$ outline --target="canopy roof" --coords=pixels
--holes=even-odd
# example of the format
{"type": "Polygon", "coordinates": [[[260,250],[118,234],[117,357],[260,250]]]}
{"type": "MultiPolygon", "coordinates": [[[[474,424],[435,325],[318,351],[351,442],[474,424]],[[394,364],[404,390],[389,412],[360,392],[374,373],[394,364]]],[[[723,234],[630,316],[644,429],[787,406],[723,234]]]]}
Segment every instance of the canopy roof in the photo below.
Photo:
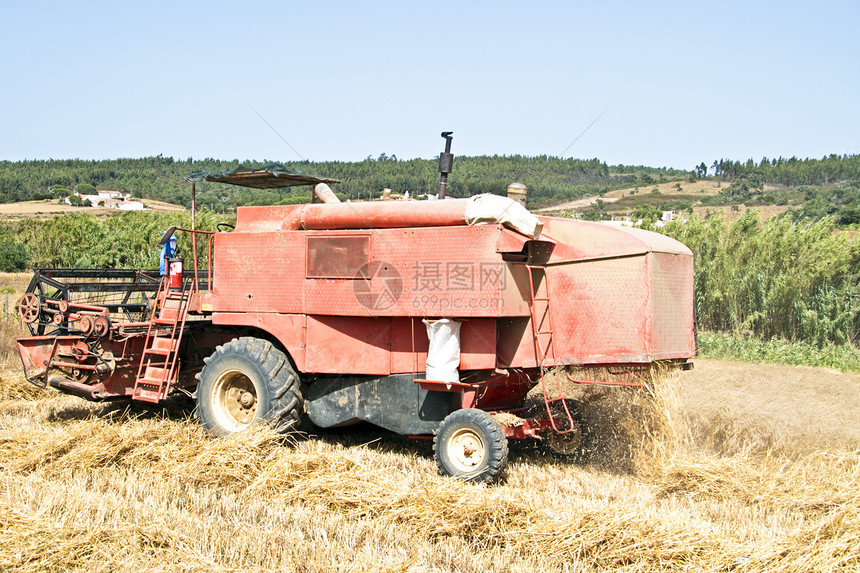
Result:
{"type": "Polygon", "coordinates": [[[258,169],[240,167],[234,170],[215,173],[203,171],[194,171],[185,178],[190,182],[210,181],[260,189],[269,188],[279,188],[303,185],[315,185],[319,183],[341,183],[335,179],[317,177],[306,174],[299,170],[291,170],[279,164],[270,164],[258,169]]]}

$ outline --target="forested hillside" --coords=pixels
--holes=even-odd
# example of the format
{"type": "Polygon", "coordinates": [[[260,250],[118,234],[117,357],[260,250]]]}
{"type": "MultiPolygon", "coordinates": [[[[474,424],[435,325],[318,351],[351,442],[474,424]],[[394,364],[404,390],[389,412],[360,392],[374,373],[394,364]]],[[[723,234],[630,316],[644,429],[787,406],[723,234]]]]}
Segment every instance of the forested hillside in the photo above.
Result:
{"type": "MultiPolygon", "coordinates": [[[[244,167],[261,167],[269,162],[222,161],[213,159],[177,161],[169,157],[150,157],[139,159],[121,159],[97,161],[73,160],[40,160],[16,162],[0,161],[0,203],[37,199],[56,199],[81,185],[127,192],[137,197],[160,200],[190,206],[190,186],[183,178],[193,171],[216,172],[244,167]]],[[[530,202],[536,205],[553,201],[596,194],[642,182],[642,184],[685,176],[687,172],[665,168],[629,167],[611,168],[599,160],[564,159],[545,156],[480,156],[476,157],[456,157],[448,188],[450,196],[463,197],[483,193],[503,193],[510,183],[518,181],[528,185],[530,202]]],[[[290,162],[281,164],[288,169],[341,180],[334,190],[342,196],[357,199],[379,194],[386,187],[400,193],[433,193],[438,186],[439,176],[437,159],[400,160],[394,156],[383,155],[358,162],[290,162]]],[[[289,203],[309,199],[310,189],[254,190],[202,182],[197,188],[199,206],[215,212],[233,212],[238,205],[289,203]]]]}
{"type": "Polygon", "coordinates": [[[820,160],[812,159],[782,158],[769,160],[765,157],[757,164],[750,159],[745,163],[726,160],[715,161],[712,168],[718,176],[731,182],[722,195],[723,201],[738,201],[746,204],[759,205],[792,203],[802,207],[794,213],[797,218],[811,218],[818,219],[825,216],[833,216],[839,225],[860,224],[860,155],[831,155],[820,160]]]}
{"type": "Polygon", "coordinates": [[[819,160],[815,159],[801,160],[795,157],[773,159],[763,158],[757,165],[751,158],[744,163],[737,161],[721,159],[712,164],[714,175],[726,177],[730,179],[745,180],[753,187],[759,187],[766,184],[787,186],[812,185],[851,179],[860,179],[860,156],[832,154],[819,160]]]}
{"type": "MultiPolygon", "coordinates": [[[[456,198],[483,193],[502,193],[511,182],[520,181],[529,187],[529,207],[535,208],[581,197],[597,196],[620,188],[643,188],[639,195],[618,203],[613,209],[633,212],[637,207],[661,210],[682,210],[696,205],[707,206],[744,205],[751,207],[771,205],[790,206],[796,218],[833,217],[838,225],[860,224],[860,155],[832,155],[819,159],[786,158],[739,161],[720,159],[709,165],[703,162],[689,171],[641,166],[609,165],[597,159],[583,160],[552,157],[500,156],[456,157],[448,193],[456,198]],[[718,194],[698,197],[645,197],[649,187],[668,181],[689,182],[708,176],[723,183],[718,194]]],[[[190,207],[190,186],[184,178],[193,171],[219,172],[242,167],[262,167],[269,162],[206,159],[177,161],[169,156],[95,161],[69,160],[0,161],[0,203],[39,199],[59,199],[77,189],[85,193],[105,189],[123,191],[140,198],[161,200],[190,207]]],[[[341,180],[334,190],[343,198],[362,199],[378,196],[385,187],[400,193],[420,194],[435,191],[439,178],[436,159],[403,159],[383,154],[357,162],[290,162],[281,164],[288,169],[341,180]]],[[[216,213],[232,213],[238,205],[292,203],[310,200],[309,187],[280,190],[255,190],[202,182],[198,186],[198,206],[216,213]]],[[[582,214],[588,218],[607,218],[612,214],[598,208],[582,214]]]]}

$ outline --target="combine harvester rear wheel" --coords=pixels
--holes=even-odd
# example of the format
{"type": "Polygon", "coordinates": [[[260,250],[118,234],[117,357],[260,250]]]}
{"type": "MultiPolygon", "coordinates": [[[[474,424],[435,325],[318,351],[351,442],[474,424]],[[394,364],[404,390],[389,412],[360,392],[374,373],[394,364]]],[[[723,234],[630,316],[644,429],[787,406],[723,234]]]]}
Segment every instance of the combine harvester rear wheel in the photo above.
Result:
{"type": "Polygon", "coordinates": [[[437,466],[441,473],[473,482],[482,482],[491,480],[497,477],[506,464],[508,455],[508,441],[503,429],[497,420],[486,411],[471,408],[453,411],[440,424],[434,439],[434,452],[437,466]]]}

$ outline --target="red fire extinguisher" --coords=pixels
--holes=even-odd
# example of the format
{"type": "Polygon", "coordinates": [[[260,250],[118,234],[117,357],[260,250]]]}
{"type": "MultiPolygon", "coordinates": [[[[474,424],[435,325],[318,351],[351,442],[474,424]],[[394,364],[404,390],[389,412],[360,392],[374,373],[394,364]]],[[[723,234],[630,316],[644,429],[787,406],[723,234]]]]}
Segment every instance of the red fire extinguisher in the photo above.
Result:
{"type": "Polygon", "coordinates": [[[168,258],[168,276],[169,280],[168,285],[171,288],[182,288],[183,267],[183,263],[181,259],[175,258],[168,258]]]}

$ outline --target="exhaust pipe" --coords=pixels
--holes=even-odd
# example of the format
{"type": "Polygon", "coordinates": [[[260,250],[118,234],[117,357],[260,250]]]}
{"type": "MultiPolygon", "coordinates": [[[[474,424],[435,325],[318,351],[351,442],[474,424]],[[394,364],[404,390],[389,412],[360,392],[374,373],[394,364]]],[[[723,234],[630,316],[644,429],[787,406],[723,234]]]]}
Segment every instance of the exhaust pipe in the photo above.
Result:
{"type": "Polygon", "coordinates": [[[449,131],[441,132],[441,137],[446,139],[445,151],[440,154],[439,160],[440,182],[438,193],[438,199],[441,200],[445,198],[447,186],[447,176],[452,172],[453,154],[449,151],[451,151],[452,136],[453,132],[449,131]]]}

